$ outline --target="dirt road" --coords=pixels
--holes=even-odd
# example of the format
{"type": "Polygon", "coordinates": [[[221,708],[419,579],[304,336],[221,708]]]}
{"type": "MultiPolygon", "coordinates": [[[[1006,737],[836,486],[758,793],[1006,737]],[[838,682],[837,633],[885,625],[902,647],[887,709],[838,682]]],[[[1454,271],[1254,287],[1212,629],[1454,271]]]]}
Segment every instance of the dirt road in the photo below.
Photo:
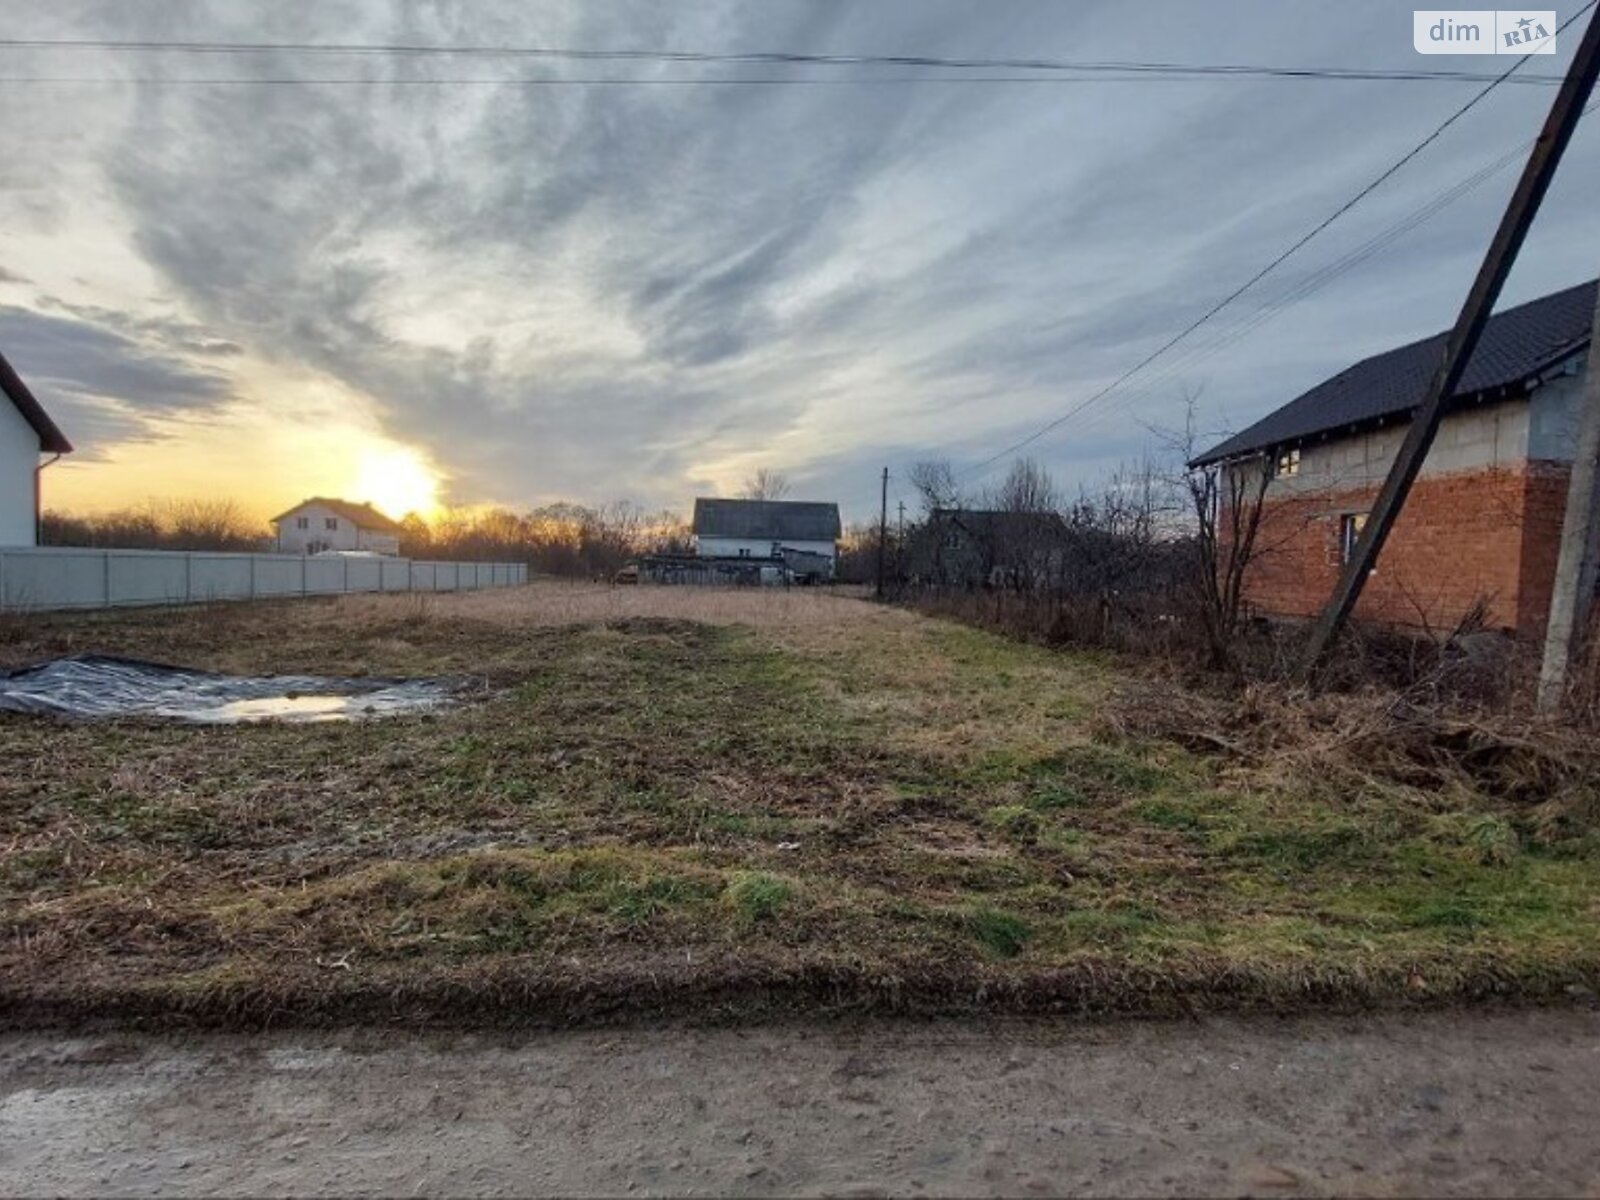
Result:
{"type": "Polygon", "coordinates": [[[0,1039],[0,1193],[111,1194],[911,1194],[1596,1194],[1600,1173],[1600,1011],[1163,1024],[888,1024],[714,1031],[656,1030],[525,1036],[306,1035],[165,1037],[10,1035],[0,1039]]]}

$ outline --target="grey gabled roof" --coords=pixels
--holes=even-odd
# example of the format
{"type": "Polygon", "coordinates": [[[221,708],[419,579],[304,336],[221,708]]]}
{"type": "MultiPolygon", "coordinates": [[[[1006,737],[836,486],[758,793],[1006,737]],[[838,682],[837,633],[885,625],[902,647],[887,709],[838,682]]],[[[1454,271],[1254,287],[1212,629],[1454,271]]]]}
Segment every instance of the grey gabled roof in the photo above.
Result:
{"type": "Polygon", "coordinates": [[[1063,537],[1067,531],[1066,523],[1058,513],[1043,511],[1038,512],[999,510],[954,509],[940,508],[933,511],[934,523],[950,522],[956,524],[978,539],[1010,540],[1047,540],[1063,537]]]}
{"type": "Polygon", "coordinates": [[[694,534],[702,536],[778,541],[836,541],[841,535],[840,511],[836,503],[702,498],[696,498],[694,510],[694,534]]]}
{"type": "MultiPolygon", "coordinates": [[[[1198,466],[1297,442],[1314,434],[1357,427],[1381,418],[1403,415],[1420,405],[1443,354],[1448,331],[1360,361],[1192,461],[1198,466]]],[[[1524,384],[1542,372],[1587,347],[1593,328],[1597,281],[1590,281],[1496,314],[1489,321],[1459,386],[1456,399],[1524,384]]]]}
{"type": "Polygon", "coordinates": [[[0,353],[0,388],[31,426],[37,435],[43,452],[55,454],[71,453],[73,447],[8,361],[0,353]]]}

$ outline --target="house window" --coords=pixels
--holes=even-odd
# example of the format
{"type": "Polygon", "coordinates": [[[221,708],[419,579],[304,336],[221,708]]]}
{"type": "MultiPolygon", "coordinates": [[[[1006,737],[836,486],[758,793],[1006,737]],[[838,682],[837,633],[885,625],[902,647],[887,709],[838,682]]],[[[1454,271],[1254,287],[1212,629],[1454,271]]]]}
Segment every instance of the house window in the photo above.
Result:
{"type": "Polygon", "coordinates": [[[1340,564],[1348,564],[1352,559],[1356,545],[1367,521],[1367,513],[1350,513],[1340,516],[1340,564]]]}
{"type": "Polygon", "coordinates": [[[302,530],[308,530],[310,525],[309,518],[304,516],[296,518],[296,528],[302,530]]]}
{"type": "Polygon", "coordinates": [[[1294,448],[1279,453],[1276,458],[1275,465],[1275,475],[1280,478],[1298,476],[1300,465],[1300,448],[1294,448]]]}
{"type": "Polygon", "coordinates": [[[338,528],[338,518],[325,518],[325,528],[330,531],[336,531],[338,528]]]}
{"type": "Polygon", "coordinates": [[[960,549],[962,544],[961,534],[959,530],[952,529],[945,533],[943,543],[944,547],[948,549],[955,550],[960,549]]]}
{"type": "Polygon", "coordinates": [[[738,556],[742,558],[746,558],[750,557],[750,550],[746,547],[741,547],[738,552],[738,556]]]}

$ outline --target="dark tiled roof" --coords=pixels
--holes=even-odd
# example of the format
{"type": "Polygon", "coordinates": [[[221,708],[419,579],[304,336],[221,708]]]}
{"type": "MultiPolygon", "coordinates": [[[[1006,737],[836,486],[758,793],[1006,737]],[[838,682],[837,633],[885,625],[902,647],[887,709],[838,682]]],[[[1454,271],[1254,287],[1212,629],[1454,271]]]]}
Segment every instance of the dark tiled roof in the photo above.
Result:
{"type": "Polygon", "coordinates": [[[694,534],[701,536],[780,541],[835,541],[841,536],[839,507],[835,503],[696,498],[694,512],[694,534]]]}
{"type": "Polygon", "coordinates": [[[335,498],[313,497],[301,502],[289,510],[271,519],[274,523],[295,514],[305,507],[312,505],[324,507],[343,517],[360,529],[395,534],[404,533],[403,527],[368,504],[350,502],[335,498]]]}
{"type": "Polygon", "coordinates": [[[1066,532],[1066,525],[1060,515],[1052,512],[958,509],[936,509],[934,515],[935,523],[950,522],[960,526],[977,539],[1046,539],[1063,537],[1066,532]]]}
{"type": "Polygon", "coordinates": [[[42,452],[64,454],[73,451],[72,445],[52,420],[8,361],[0,354],[0,387],[38,435],[42,452]]]}
{"type": "MultiPolygon", "coordinates": [[[[1408,412],[1420,405],[1443,354],[1449,331],[1363,360],[1314,388],[1194,460],[1196,466],[1295,442],[1319,432],[1341,429],[1408,412]]],[[[1488,322],[1459,387],[1457,399],[1521,383],[1586,347],[1591,337],[1596,303],[1596,281],[1591,281],[1496,314],[1488,322]]]]}

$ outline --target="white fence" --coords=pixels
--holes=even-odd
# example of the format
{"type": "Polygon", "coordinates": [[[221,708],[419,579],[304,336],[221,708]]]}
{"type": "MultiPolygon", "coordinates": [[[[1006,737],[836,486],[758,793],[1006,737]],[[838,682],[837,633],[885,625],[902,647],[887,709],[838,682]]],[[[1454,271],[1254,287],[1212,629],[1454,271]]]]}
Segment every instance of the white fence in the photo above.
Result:
{"type": "Polygon", "coordinates": [[[385,557],[319,557],[298,555],[73,548],[0,548],[0,612],[170,604],[352,593],[455,591],[526,584],[527,565],[508,563],[437,562],[385,557]]]}

